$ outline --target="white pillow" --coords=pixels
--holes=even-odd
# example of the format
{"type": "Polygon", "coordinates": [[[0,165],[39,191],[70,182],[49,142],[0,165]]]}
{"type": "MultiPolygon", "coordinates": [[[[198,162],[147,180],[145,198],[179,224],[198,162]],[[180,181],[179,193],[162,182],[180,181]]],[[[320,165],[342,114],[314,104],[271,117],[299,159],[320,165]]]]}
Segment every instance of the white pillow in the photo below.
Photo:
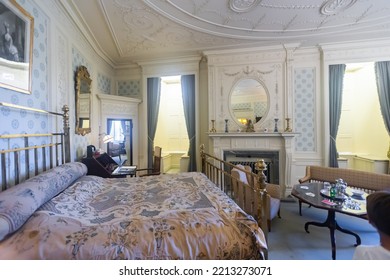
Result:
{"type": "Polygon", "coordinates": [[[248,184],[247,176],[245,172],[241,170],[237,169],[239,168],[245,170],[243,169],[245,169],[243,165],[239,164],[234,166],[238,167],[238,168],[234,168],[231,170],[237,171],[239,175],[240,178],[239,178],[243,183],[248,184]]]}

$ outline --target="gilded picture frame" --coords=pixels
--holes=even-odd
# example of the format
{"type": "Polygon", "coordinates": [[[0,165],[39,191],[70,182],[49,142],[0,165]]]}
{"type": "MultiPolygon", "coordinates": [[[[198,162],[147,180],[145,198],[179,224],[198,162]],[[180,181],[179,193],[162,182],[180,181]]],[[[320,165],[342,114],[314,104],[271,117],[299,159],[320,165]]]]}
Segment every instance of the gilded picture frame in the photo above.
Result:
{"type": "Polygon", "coordinates": [[[34,18],[21,6],[14,0],[0,0],[0,23],[1,33],[0,42],[0,87],[6,88],[28,94],[31,94],[32,62],[33,38],[34,18]]]}

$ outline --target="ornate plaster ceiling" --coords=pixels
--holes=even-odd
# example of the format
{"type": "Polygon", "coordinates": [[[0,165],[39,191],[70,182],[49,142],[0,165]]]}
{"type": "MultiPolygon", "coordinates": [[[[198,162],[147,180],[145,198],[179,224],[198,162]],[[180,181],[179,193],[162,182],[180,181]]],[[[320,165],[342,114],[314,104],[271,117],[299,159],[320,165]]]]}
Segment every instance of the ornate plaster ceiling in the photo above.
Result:
{"type": "Polygon", "coordinates": [[[143,60],[201,53],[202,51],[243,47],[258,47],[294,43],[302,47],[339,42],[346,42],[390,38],[390,0],[384,0],[219,0],[65,0],[64,6],[103,56],[115,66],[123,65],[143,60]]]}

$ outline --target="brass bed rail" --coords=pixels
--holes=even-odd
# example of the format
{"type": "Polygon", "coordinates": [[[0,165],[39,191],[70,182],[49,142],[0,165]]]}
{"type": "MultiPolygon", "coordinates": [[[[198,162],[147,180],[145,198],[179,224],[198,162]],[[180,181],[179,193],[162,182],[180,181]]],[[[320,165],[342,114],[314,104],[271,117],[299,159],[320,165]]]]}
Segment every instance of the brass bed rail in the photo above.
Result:
{"type": "Polygon", "coordinates": [[[256,165],[257,174],[241,169],[239,169],[251,177],[248,185],[240,181],[231,174],[231,170],[238,167],[230,163],[213,156],[204,151],[204,144],[200,148],[201,154],[202,168],[202,172],[215,184],[230,197],[247,213],[254,217],[263,231],[266,238],[268,230],[267,225],[266,211],[267,205],[266,176],[264,172],[266,169],[266,165],[263,160],[259,160],[256,165]]]}
{"type": "Polygon", "coordinates": [[[63,131],[54,133],[20,134],[6,134],[0,135],[1,144],[8,147],[0,149],[0,165],[1,187],[0,192],[4,190],[42,172],[62,164],[70,161],[69,117],[69,109],[66,105],[62,107],[63,113],[52,112],[3,102],[0,102],[0,106],[8,107],[17,110],[23,110],[63,117],[63,131]],[[29,142],[33,140],[40,140],[48,142],[35,145],[29,142]]]}

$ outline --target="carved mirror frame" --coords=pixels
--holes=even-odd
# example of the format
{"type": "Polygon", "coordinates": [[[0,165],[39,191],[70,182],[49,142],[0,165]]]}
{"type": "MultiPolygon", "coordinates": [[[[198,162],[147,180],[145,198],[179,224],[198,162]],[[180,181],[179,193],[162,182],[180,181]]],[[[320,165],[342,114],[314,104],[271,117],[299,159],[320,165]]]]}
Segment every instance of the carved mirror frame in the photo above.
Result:
{"type": "Polygon", "coordinates": [[[240,122],[240,118],[237,113],[241,110],[245,112],[245,108],[235,108],[233,102],[233,97],[241,90],[243,95],[241,98],[247,106],[250,106],[246,109],[254,116],[244,119],[250,120],[255,124],[264,122],[269,112],[270,108],[270,96],[268,90],[263,81],[255,77],[248,76],[244,77],[240,77],[235,80],[229,94],[229,109],[231,116],[236,124],[241,127],[245,127],[245,123],[240,122]],[[265,108],[260,109],[262,114],[256,115],[256,108],[254,107],[257,102],[258,107],[261,102],[265,108]],[[250,82],[247,89],[239,89],[247,79],[250,82]],[[254,88],[254,82],[259,88],[255,95],[253,94],[254,88]]]}
{"type": "Polygon", "coordinates": [[[91,87],[92,81],[89,72],[85,66],[79,66],[76,71],[75,79],[76,99],[76,126],[75,130],[76,134],[81,135],[85,135],[91,132],[91,87]]]}

